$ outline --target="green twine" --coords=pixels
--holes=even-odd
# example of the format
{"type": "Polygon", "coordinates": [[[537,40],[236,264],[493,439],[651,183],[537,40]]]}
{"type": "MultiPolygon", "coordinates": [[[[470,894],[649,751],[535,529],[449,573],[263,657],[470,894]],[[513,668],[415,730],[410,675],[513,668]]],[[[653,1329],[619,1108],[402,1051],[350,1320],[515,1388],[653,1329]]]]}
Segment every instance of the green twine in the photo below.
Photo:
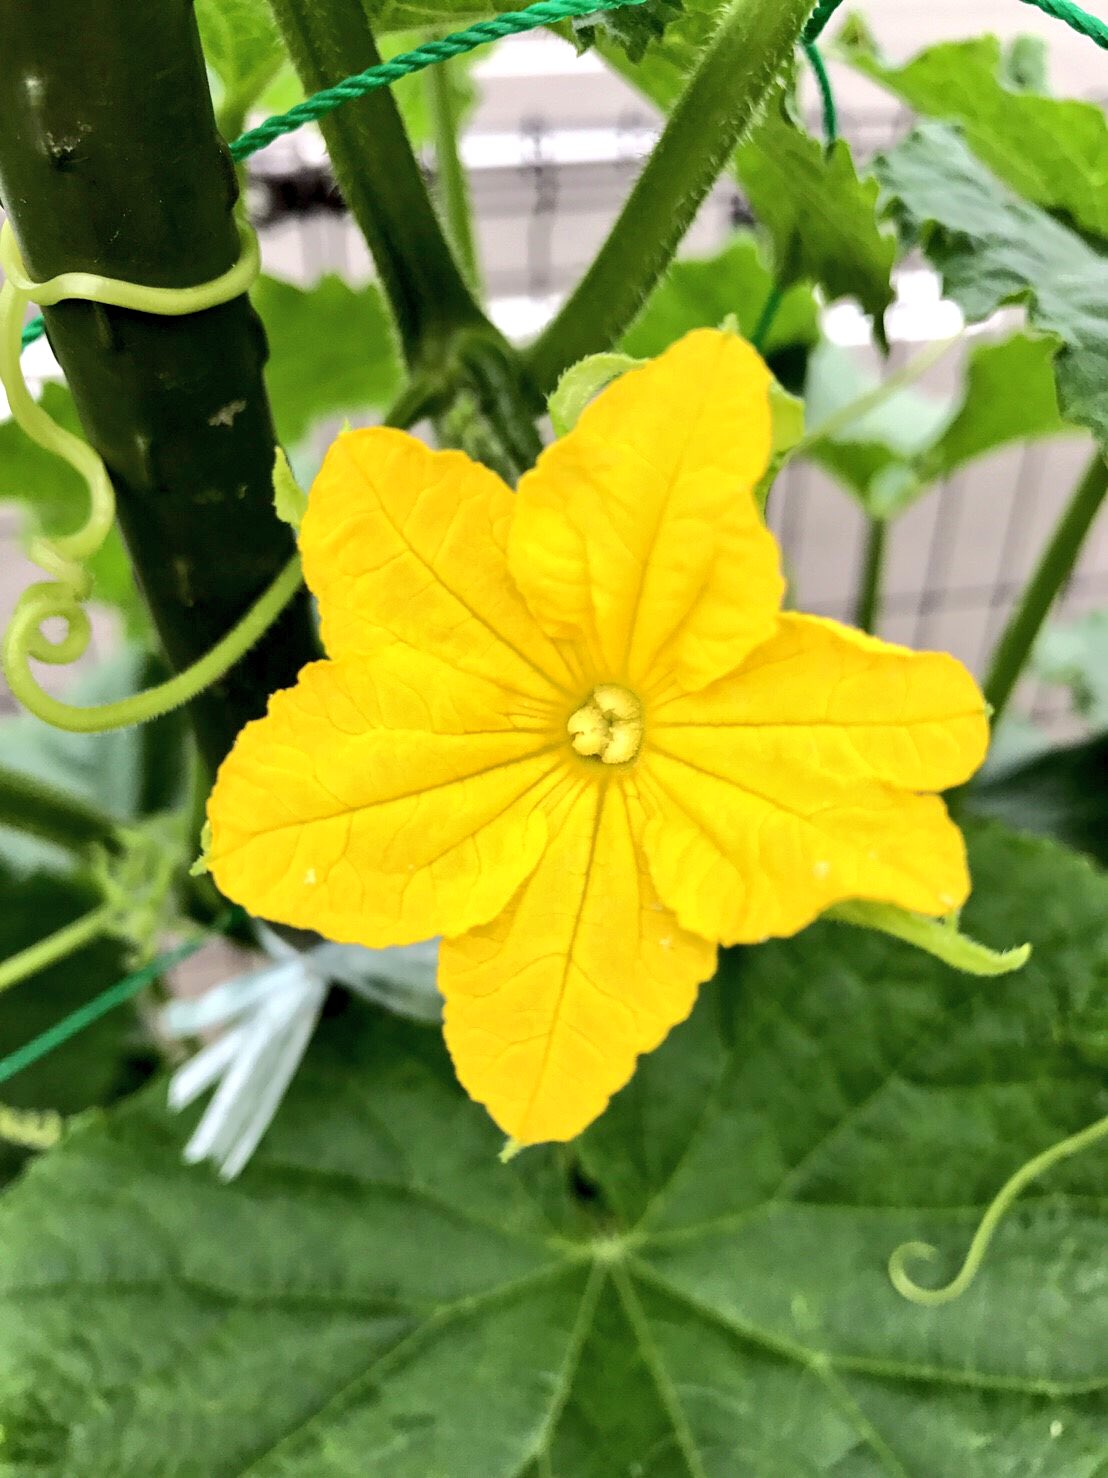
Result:
{"type": "Polygon", "coordinates": [[[1031,4],[1052,18],[1059,20],[1080,34],[1090,39],[1101,48],[1108,50],[1108,24],[1067,0],[1023,0],[1023,3],[1031,4]]]}
{"type": "Polygon", "coordinates": [[[819,38],[843,0],[820,0],[802,33],[802,43],[814,43],[819,38]]]}
{"type": "Polygon", "coordinates": [[[764,353],[765,343],[783,299],[785,290],[776,281],[771,287],[751,338],[752,345],[760,354],[764,353]]]}
{"type": "Polygon", "coordinates": [[[4,1083],[59,1047],[116,1007],[126,1002],[168,969],[190,957],[211,940],[225,933],[243,912],[235,907],[222,915],[210,929],[166,952],[124,978],[56,1023],[41,1034],[0,1060],[0,1084],[4,1083]]]}
{"type": "MultiPolygon", "coordinates": [[[[1108,49],[1108,24],[1068,0],[1022,0],[1023,3],[1032,5],[1050,17],[1060,21],[1078,33],[1090,39],[1101,48],[1108,49]]],[[[843,0],[820,0],[802,34],[803,42],[817,41],[843,0]]]]}
{"type": "Polygon", "coordinates": [[[822,56],[815,42],[804,38],[802,42],[802,48],[816,80],[820,93],[825,141],[828,146],[832,145],[838,137],[838,125],[836,104],[832,87],[822,56]]]}
{"type": "Polygon", "coordinates": [[[326,115],[346,102],[359,99],[406,76],[465,53],[481,45],[561,20],[644,3],[644,0],[541,0],[523,10],[506,12],[438,40],[433,40],[320,91],[283,114],[272,117],[241,136],[230,146],[235,159],[241,161],[279,137],[326,115]]]}

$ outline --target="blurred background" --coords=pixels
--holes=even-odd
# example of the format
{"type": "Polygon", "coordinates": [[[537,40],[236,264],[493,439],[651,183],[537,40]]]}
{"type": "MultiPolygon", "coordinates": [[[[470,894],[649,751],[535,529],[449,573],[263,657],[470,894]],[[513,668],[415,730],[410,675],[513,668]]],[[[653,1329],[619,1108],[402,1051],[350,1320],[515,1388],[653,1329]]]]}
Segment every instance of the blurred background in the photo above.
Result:
{"type": "MultiPolygon", "coordinates": [[[[539,31],[480,52],[468,74],[475,92],[461,148],[471,183],[484,279],[495,320],[512,338],[527,339],[548,319],[601,243],[659,128],[655,112],[595,54],[579,55],[563,40],[539,31]]],[[[978,672],[1087,457],[1087,439],[1060,435],[997,453],[936,485],[892,528],[880,634],[916,646],[949,648],[978,672]]],[[[246,199],[261,236],[265,270],[276,279],[308,289],[330,274],[356,289],[372,277],[366,251],[333,186],[319,132],[310,127],[279,141],[249,162],[246,199]]],[[[794,606],[850,620],[863,553],[863,520],[856,502],[818,466],[800,461],[790,466],[774,490],[768,515],[783,544],[794,606]]],[[[971,11],[955,0],[866,0],[864,16],[886,56],[899,61],[936,42],[992,31],[1005,40],[1036,34],[1046,43],[1053,92],[1101,101],[1108,92],[1104,55],[1087,41],[1015,0],[977,0],[971,11]]],[[[883,372],[895,371],[930,342],[957,334],[963,321],[925,265],[910,263],[899,272],[897,301],[887,318],[892,354],[883,372]]],[[[841,128],[859,163],[900,137],[911,117],[889,94],[831,60],[841,128]]],[[[1108,522],[1101,518],[1053,618],[1063,626],[1108,605],[1108,522]]],[[[752,216],[735,183],[722,180],[707,200],[682,249],[684,257],[711,256],[752,216]]],[[[13,463],[0,455],[0,620],[6,620],[16,594],[36,573],[21,555],[19,518],[12,497],[13,463]]],[[[1057,740],[1082,727],[1066,689],[1033,677],[1023,684],[1015,709],[1057,740]]],[[[824,309],[824,333],[865,371],[880,368],[865,317],[849,302],[824,309]]],[[[915,388],[936,397],[954,397],[971,344],[1010,331],[1020,318],[1014,311],[964,337],[915,388]]],[[[121,644],[120,618],[104,608],[96,614],[94,644],[80,666],[44,675],[60,688],[121,644]]],[[[308,477],[343,417],[330,417],[308,429],[294,459],[298,472],[308,477]]],[[[49,348],[42,340],[24,356],[34,389],[58,375],[49,348]]],[[[286,350],[325,353],[308,321],[286,350]]],[[[803,77],[802,94],[813,132],[820,130],[819,108],[810,77],[803,77]]],[[[423,144],[424,167],[434,175],[433,147],[423,144]]],[[[14,704],[0,684],[0,711],[14,704]]]]}

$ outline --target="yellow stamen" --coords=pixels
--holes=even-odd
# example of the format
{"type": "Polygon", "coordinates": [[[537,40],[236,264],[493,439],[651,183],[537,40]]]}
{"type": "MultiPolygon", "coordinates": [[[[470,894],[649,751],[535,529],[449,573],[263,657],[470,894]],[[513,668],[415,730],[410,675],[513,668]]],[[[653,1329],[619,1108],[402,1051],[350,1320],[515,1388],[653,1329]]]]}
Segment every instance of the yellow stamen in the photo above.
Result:
{"type": "Polygon", "coordinates": [[[641,746],[644,728],[642,704],[636,695],[624,687],[613,684],[603,684],[595,688],[588,701],[569,718],[567,728],[574,750],[580,755],[599,759],[602,763],[612,765],[627,763],[636,757],[641,746]]]}

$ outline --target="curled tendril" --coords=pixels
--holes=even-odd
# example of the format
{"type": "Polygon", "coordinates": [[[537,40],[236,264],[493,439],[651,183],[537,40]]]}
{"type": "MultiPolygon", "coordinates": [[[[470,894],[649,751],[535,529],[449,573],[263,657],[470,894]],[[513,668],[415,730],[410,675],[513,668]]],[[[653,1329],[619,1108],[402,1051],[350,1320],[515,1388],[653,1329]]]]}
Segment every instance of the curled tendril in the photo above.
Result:
{"type": "Polygon", "coordinates": [[[907,1272],[906,1265],[910,1260],[933,1261],[940,1255],[933,1245],[918,1241],[909,1241],[897,1247],[888,1260],[888,1275],[894,1287],[905,1299],[925,1307],[939,1306],[957,1299],[969,1288],[981,1266],[1000,1223],[1017,1198],[1029,1183],[1061,1161],[1079,1153],[1108,1138],[1108,1115],[1081,1131],[1058,1142],[1023,1164],[999,1190],[980,1221],[960,1270],[950,1282],[937,1288],[921,1287],[907,1272]]]}
{"type": "Polygon", "coordinates": [[[58,665],[73,663],[86,651],[91,629],[84,605],[92,591],[87,565],[108,537],[115,519],[115,494],[103,460],[92,446],[56,423],[31,396],[21,369],[23,310],[32,299],[45,307],[73,298],[165,316],[184,316],[227,302],[247,291],[260,269],[257,237],[240,221],[240,257],[228,271],[209,282],[186,288],[149,287],[85,272],[65,272],[39,283],[29,278],[9,223],[0,228],[0,263],[6,279],[0,290],[0,376],[13,418],[40,447],[66,461],[83,479],[89,491],[88,515],[79,529],[57,538],[35,535],[28,548],[29,557],[51,578],[31,585],[21,595],[2,642],[3,667],[13,694],[31,712],[52,725],[74,732],[101,732],[147,721],[192,698],[224,674],[264,632],[300,586],[299,558],[294,557],[230,633],[195,664],[161,685],[118,702],[86,709],[63,703],[44,692],[29,667],[32,660],[58,665]],[[60,637],[50,638],[42,626],[55,618],[66,628],[60,637]]]}

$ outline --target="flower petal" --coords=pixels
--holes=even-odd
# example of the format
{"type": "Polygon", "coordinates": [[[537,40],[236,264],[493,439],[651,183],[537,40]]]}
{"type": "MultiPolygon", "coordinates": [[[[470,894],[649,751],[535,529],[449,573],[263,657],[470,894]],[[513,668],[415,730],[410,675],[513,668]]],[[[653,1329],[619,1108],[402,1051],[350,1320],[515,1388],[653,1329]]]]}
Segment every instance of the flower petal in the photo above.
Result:
{"type": "Polygon", "coordinates": [[[546,842],[546,822],[537,800],[557,780],[550,720],[527,699],[512,702],[498,686],[410,648],[395,646],[367,659],[315,663],[303,669],[296,687],[273,695],[266,717],[245,727],[220,771],[209,802],[211,872],[222,892],[263,917],[319,931],[333,940],[381,947],[417,941],[441,932],[461,932],[498,914],[536,863],[546,842]]]}
{"type": "Polygon", "coordinates": [[[324,645],[332,658],[369,654],[390,637],[434,653],[468,671],[494,675],[518,691],[541,695],[570,683],[564,661],[540,630],[507,574],[505,546],[515,496],[495,474],[456,451],[435,452],[407,433],[381,427],[343,433],[332,446],[313,485],[299,537],[306,581],[319,601],[324,645]]]}
{"type": "Polygon", "coordinates": [[[620,782],[587,782],[568,791],[550,817],[551,841],[543,859],[505,911],[491,923],[441,946],[439,984],[446,999],[445,1032],[460,1082],[506,1132],[523,1144],[572,1139],[602,1112],[610,1096],[632,1076],[638,1055],[654,1048],[692,1008],[698,984],[714,972],[715,947],[683,930],[658,900],[635,840],[627,790],[620,782]]]}
{"type": "Polygon", "coordinates": [[[962,904],[970,891],[964,843],[939,797],[915,795],[873,782],[860,782],[796,765],[787,745],[768,739],[731,757],[726,775],[701,766],[679,740],[680,753],[654,745],[639,769],[639,785],[649,817],[643,841],[658,892],[686,928],[727,943],[750,943],[796,933],[835,902],[869,898],[933,916],[947,914],[962,904]]]}
{"type": "Polygon", "coordinates": [[[574,430],[546,450],[521,481],[508,546],[510,572],[546,632],[585,643],[598,676],[640,687],[659,667],[675,667],[685,685],[702,685],[736,665],[750,648],[770,634],[783,590],[776,547],[755,505],[752,490],[767,466],[771,435],[768,370],[751,347],[731,334],[698,330],[681,340],[659,358],[615,381],[585,410],[574,430]]]}
{"type": "Polygon", "coordinates": [[[951,655],[935,652],[919,653],[872,638],[831,620],[785,613],[774,636],[751,653],[739,669],[699,692],[659,703],[648,719],[658,743],[716,773],[745,774],[763,746],[771,743],[777,762],[850,780],[876,780],[915,791],[940,790],[965,782],[983,762],[989,741],[985,701],[969,671],[951,655]]]}

